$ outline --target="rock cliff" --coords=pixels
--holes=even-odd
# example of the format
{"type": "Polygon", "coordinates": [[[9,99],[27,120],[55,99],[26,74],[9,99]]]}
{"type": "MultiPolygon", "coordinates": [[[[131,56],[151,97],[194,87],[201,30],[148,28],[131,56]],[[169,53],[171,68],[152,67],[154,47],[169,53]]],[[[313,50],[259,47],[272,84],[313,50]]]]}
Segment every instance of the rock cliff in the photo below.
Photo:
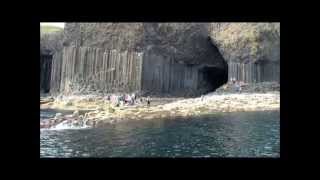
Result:
{"type": "Polygon", "coordinates": [[[210,63],[209,57],[214,55],[210,50],[209,36],[212,42],[216,45],[226,61],[243,62],[249,61],[253,62],[265,60],[270,61],[280,61],[280,23],[67,23],[65,28],[64,39],[64,45],[74,44],[93,47],[98,47],[106,49],[117,49],[121,50],[132,49],[139,51],[150,50],[163,55],[173,56],[179,61],[192,64],[203,63],[210,63]]]}
{"type": "MultiPolygon", "coordinates": [[[[93,48],[93,52],[100,51],[102,48],[105,52],[115,49],[119,52],[143,52],[145,58],[148,65],[145,69],[143,78],[147,77],[144,81],[152,87],[157,87],[152,83],[162,81],[158,89],[166,89],[165,82],[168,78],[166,78],[168,66],[177,66],[177,70],[182,64],[183,68],[191,70],[182,71],[181,78],[186,78],[186,84],[204,87],[204,93],[209,89],[213,90],[226,82],[228,78],[234,77],[238,80],[250,83],[254,82],[275,81],[279,81],[280,41],[280,23],[67,23],[63,32],[46,35],[41,36],[40,46],[41,52],[47,51],[57,55],[52,58],[59,58],[70,56],[65,54],[61,54],[63,47],[88,47],[93,48]],[[198,78],[192,78],[194,83],[189,82],[187,74],[194,74],[199,72],[198,78]]],[[[93,53],[92,57],[100,57],[99,53],[93,53]]],[[[71,53],[70,57],[76,58],[78,51],[75,51],[76,56],[71,53]]],[[[84,56],[83,58],[91,58],[91,56],[84,56]]]]}
{"type": "Polygon", "coordinates": [[[244,62],[248,61],[252,62],[261,61],[280,61],[280,23],[211,23],[210,31],[210,35],[213,40],[223,56],[227,61],[240,62],[244,62]]]}
{"type": "Polygon", "coordinates": [[[213,63],[212,59],[222,58],[220,57],[215,57],[220,55],[216,53],[210,48],[215,48],[210,41],[208,28],[210,24],[206,23],[68,23],[65,28],[64,45],[76,45],[93,47],[97,47],[105,49],[112,49],[125,50],[132,49],[136,51],[151,51],[155,54],[166,56],[174,57],[175,60],[182,63],[193,64],[197,64],[204,63],[211,64],[213,63]]]}
{"type": "Polygon", "coordinates": [[[40,53],[45,54],[53,54],[62,50],[63,46],[62,45],[64,35],[63,32],[54,32],[56,33],[42,34],[41,33],[40,40],[40,53]]]}

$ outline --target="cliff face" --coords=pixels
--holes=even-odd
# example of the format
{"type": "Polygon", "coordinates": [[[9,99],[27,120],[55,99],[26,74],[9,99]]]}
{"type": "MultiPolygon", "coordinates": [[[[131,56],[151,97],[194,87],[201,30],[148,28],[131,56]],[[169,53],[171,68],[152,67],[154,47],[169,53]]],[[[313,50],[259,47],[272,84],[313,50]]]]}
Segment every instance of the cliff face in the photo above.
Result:
{"type": "MultiPolygon", "coordinates": [[[[113,62],[112,66],[119,67],[125,73],[127,68],[119,64],[126,62],[131,65],[131,55],[142,52],[143,56],[142,89],[146,88],[151,91],[159,90],[172,93],[172,88],[179,93],[188,88],[198,92],[204,92],[211,91],[225,83],[232,77],[238,80],[248,82],[279,81],[280,41],[280,23],[275,23],[66,23],[64,32],[41,37],[41,50],[48,50],[53,53],[53,62],[60,62],[55,65],[56,69],[67,69],[68,63],[72,67],[70,71],[75,72],[79,70],[80,75],[91,64],[93,73],[99,70],[99,64],[109,66],[108,61],[113,62]],[[75,49],[71,51],[62,51],[63,47],[68,47],[75,49]],[[113,57],[111,52],[114,48],[118,54],[113,57]],[[79,61],[83,62],[78,68],[79,61]],[[184,82],[179,84],[174,82],[184,82]]],[[[111,79],[111,86],[121,88],[126,79],[111,79]]],[[[61,82],[60,75],[52,78],[57,82],[61,82]]],[[[105,86],[106,81],[101,79],[101,83],[105,86]]],[[[62,72],[61,79],[67,73],[62,72]]]]}
{"type": "Polygon", "coordinates": [[[144,25],[144,33],[139,45],[139,47],[144,47],[144,49],[151,49],[154,53],[159,54],[170,56],[179,62],[187,64],[196,64],[215,65],[223,67],[223,64],[221,64],[223,60],[218,51],[212,44],[209,39],[208,26],[210,24],[202,23],[154,23],[150,24],[146,23],[144,25]]]}
{"type": "Polygon", "coordinates": [[[274,61],[280,61],[280,23],[211,23],[210,31],[210,35],[216,45],[219,49],[225,60],[235,62],[241,62],[274,61]]]}
{"type": "Polygon", "coordinates": [[[62,50],[63,46],[62,45],[63,38],[64,36],[63,32],[55,32],[57,33],[43,34],[40,37],[40,53],[45,54],[53,54],[62,50]]]}
{"type": "Polygon", "coordinates": [[[208,38],[209,36],[219,50],[225,60],[235,62],[244,62],[248,61],[252,62],[263,61],[280,61],[280,23],[67,23],[65,28],[64,39],[64,45],[78,45],[94,47],[98,47],[106,49],[115,49],[122,50],[133,49],[136,51],[141,51],[150,50],[157,54],[174,57],[177,60],[189,64],[212,63],[211,58],[217,59],[219,54],[207,49],[212,48],[208,38]]]}
{"type": "Polygon", "coordinates": [[[64,33],[64,38],[63,42],[64,46],[71,46],[69,45],[81,46],[96,47],[106,49],[110,49],[127,50],[135,46],[132,46],[139,40],[142,34],[142,23],[66,23],[64,33]]]}
{"type": "Polygon", "coordinates": [[[221,58],[210,42],[208,29],[209,25],[208,23],[67,23],[65,29],[64,45],[76,45],[102,48],[107,49],[129,50],[142,51],[150,51],[155,54],[173,57],[178,62],[189,64],[211,64],[218,63],[217,65],[222,66],[221,61],[214,62],[213,59],[217,59],[221,58]]]}
{"type": "Polygon", "coordinates": [[[61,54],[63,46],[62,45],[63,38],[64,36],[63,31],[57,32],[42,32],[43,28],[40,28],[40,91],[45,92],[49,92],[51,88],[50,83],[51,85],[51,80],[52,70],[56,72],[56,69],[52,69],[52,62],[59,61],[60,58],[61,60],[61,54]]]}

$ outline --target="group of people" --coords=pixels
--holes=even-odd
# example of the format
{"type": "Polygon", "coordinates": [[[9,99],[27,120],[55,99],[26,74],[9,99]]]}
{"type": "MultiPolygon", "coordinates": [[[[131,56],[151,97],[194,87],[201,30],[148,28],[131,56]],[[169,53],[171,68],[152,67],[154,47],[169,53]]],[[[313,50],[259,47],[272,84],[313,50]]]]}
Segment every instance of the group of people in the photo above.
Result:
{"type": "MultiPolygon", "coordinates": [[[[114,103],[117,107],[121,105],[127,104],[128,105],[135,105],[138,101],[139,100],[140,100],[140,103],[143,103],[143,98],[141,97],[138,99],[136,94],[134,93],[130,94],[126,94],[116,95],[107,96],[107,100],[109,100],[114,103]]],[[[148,106],[150,106],[150,97],[148,96],[146,100],[148,106]]]]}

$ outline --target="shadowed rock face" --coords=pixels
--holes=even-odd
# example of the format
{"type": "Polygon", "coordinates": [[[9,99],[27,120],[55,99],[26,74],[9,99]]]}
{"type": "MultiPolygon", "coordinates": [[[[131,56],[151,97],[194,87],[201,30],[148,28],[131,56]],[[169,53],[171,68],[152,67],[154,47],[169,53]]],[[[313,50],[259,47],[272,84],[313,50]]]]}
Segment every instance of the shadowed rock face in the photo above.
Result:
{"type": "Polygon", "coordinates": [[[40,36],[40,91],[47,93],[50,91],[51,78],[52,70],[52,62],[56,60],[56,55],[60,53],[61,52],[63,47],[62,44],[63,36],[63,32],[56,32],[54,33],[41,33],[40,36]]]}
{"type": "Polygon", "coordinates": [[[61,32],[55,32],[57,33],[43,34],[41,35],[40,40],[40,53],[43,54],[54,54],[54,53],[62,50],[63,33],[61,32]]]}
{"type": "Polygon", "coordinates": [[[156,53],[166,56],[174,56],[177,61],[182,61],[189,64],[212,63],[208,57],[214,57],[215,60],[221,53],[226,61],[243,62],[250,61],[254,62],[259,61],[280,61],[280,23],[67,23],[63,33],[62,33],[41,38],[41,48],[47,48],[57,50],[61,49],[62,45],[66,46],[75,45],[94,47],[98,47],[106,49],[112,49],[125,50],[132,49],[137,51],[152,50],[156,53]],[[215,46],[219,49],[220,53],[216,53],[209,49],[210,45],[206,40],[209,36],[213,42],[215,46]]]}
{"type": "Polygon", "coordinates": [[[52,55],[48,54],[50,53],[44,52],[46,53],[40,54],[40,91],[46,93],[48,93],[50,89],[51,70],[52,62],[52,55]]]}
{"type": "Polygon", "coordinates": [[[210,42],[208,28],[208,24],[202,23],[156,23],[150,24],[146,23],[144,26],[144,35],[139,43],[139,47],[143,47],[146,49],[150,49],[154,51],[154,53],[174,57],[175,60],[186,64],[193,64],[214,65],[222,67],[222,58],[219,52],[215,46],[210,42]]]}
{"type": "Polygon", "coordinates": [[[210,42],[208,28],[209,23],[67,23],[65,28],[64,45],[77,45],[94,47],[98,47],[106,49],[115,49],[124,50],[133,49],[137,51],[150,51],[158,55],[173,57],[177,62],[188,64],[199,64],[214,65],[222,67],[221,61],[222,55],[221,57],[217,50],[210,42]]]}

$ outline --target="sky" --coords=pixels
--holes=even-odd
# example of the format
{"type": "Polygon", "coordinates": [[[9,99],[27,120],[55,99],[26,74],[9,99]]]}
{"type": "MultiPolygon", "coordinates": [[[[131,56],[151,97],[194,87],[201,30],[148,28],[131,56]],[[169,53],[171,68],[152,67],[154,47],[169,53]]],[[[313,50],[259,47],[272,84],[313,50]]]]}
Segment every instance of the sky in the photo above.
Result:
{"type": "Polygon", "coordinates": [[[44,25],[48,25],[55,26],[59,27],[64,28],[65,23],[58,23],[54,22],[56,23],[45,22],[41,22],[40,24],[41,26],[44,25]]]}

